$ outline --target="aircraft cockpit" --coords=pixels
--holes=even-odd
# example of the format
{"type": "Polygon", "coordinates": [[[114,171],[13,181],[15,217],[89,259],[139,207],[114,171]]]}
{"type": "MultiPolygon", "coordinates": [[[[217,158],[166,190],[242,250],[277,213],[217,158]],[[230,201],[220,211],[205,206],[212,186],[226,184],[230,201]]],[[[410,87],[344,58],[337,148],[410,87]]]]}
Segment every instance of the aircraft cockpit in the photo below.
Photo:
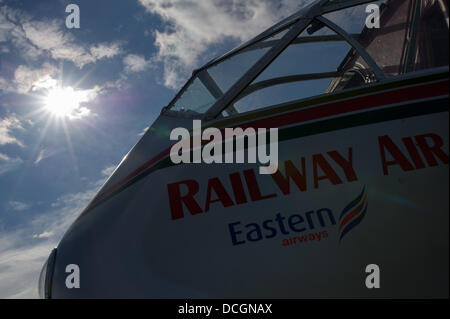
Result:
{"type": "Polygon", "coordinates": [[[208,120],[225,117],[322,95],[387,81],[413,73],[448,67],[448,41],[449,27],[448,2],[443,0],[406,0],[360,1],[322,0],[309,5],[235,49],[197,69],[180,91],[162,112],[163,114],[208,120]]]}

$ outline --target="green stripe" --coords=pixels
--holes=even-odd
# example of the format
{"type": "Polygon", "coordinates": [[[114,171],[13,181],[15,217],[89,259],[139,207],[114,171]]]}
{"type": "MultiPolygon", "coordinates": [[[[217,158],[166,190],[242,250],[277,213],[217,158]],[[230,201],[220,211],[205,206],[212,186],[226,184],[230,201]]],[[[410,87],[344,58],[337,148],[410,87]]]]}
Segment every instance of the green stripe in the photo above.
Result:
{"type": "Polygon", "coordinates": [[[282,113],[319,104],[327,104],[335,101],[358,97],[362,95],[371,94],[386,90],[390,90],[402,87],[406,87],[421,84],[425,84],[436,81],[442,80],[448,78],[448,73],[446,72],[415,78],[380,84],[375,84],[365,87],[337,93],[333,93],[302,101],[289,102],[281,104],[277,106],[272,106],[259,110],[247,112],[242,115],[219,120],[215,122],[209,123],[205,127],[227,127],[232,126],[236,123],[246,122],[258,118],[262,118],[267,116],[271,116],[276,113],[282,113]]]}
{"type": "Polygon", "coordinates": [[[333,131],[346,128],[349,128],[388,121],[428,114],[443,112],[449,110],[448,99],[442,99],[444,100],[421,102],[414,104],[409,104],[391,108],[350,115],[309,124],[296,126],[283,129],[279,132],[279,140],[282,141],[333,131]]]}

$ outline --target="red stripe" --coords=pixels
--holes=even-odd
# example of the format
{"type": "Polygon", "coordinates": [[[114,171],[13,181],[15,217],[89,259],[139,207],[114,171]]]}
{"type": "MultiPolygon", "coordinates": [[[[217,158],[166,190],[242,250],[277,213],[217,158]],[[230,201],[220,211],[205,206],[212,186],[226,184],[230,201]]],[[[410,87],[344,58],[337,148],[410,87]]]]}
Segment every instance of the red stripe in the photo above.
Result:
{"type": "MultiPolygon", "coordinates": [[[[291,124],[304,122],[346,113],[373,108],[382,105],[394,104],[412,100],[427,98],[437,96],[448,95],[449,89],[449,80],[445,81],[400,89],[398,90],[380,93],[338,102],[318,106],[272,117],[240,125],[238,126],[244,129],[248,127],[261,128],[265,128],[286,126],[291,124]]],[[[103,198],[110,193],[164,157],[170,154],[171,146],[150,160],[102,193],[95,197],[91,204],[103,198]]]]}
{"type": "Polygon", "coordinates": [[[169,155],[170,151],[170,148],[168,148],[149,161],[144,164],[140,167],[134,171],[132,172],[119,182],[115,184],[108,189],[104,192],[93,199],[92,203],[93,203],[99,200],[119,187],[132,178],[136,176],[159,160],[163,158],[168,155],[169,155]]]}
{"type": "Polygon", "coordinates": [[[361,209],[362,209],[366,202],[366,195],[363,200],[358,206],[357,208],[356,208],[343,219],[339,227],[339,230],[341,230],[344,225],[355,216],[359,213],[360,213],[361,209]]]}
{"type": "Polygon", "coordinates": [[[449,80],[441,82],[428,84],[420,86],[410,87],[388,92],[384,92],[377,94],[365,96],[343,101],[313,107],[256,121],[246,124],[241,125],[242,128],[250,127],[261,128],[277,127],[286,126],[291,124],[304,122],[341,114],[373,108],[382,105],[386,105],[395,104],[407,101],[445,95],[449,94],[449,80]]]}

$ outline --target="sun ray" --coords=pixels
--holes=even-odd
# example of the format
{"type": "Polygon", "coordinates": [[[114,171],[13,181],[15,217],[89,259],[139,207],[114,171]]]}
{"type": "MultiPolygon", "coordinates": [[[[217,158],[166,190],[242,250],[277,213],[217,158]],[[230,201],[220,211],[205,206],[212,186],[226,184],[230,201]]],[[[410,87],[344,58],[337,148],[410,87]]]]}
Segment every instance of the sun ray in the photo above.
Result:
{"type": "Polygon", "coordinates": [[[48,117],[47,116],[46,121],[41,133],[38,138],[32,151],[31,152],[29,159],[26,166],[17,177],[15,182],[13,186],[12,187],[12,194],[15,195],[20,187],[28,169],[32,166],[38,154],[41,143],[45,137],[47,131],[50,126],[50,125],[54,118],[48,117]]]}
{"type": "Polygon", "coordinates": [[[79,169],[77,159],[74,152],[70,135],[67,125],[66,121],[63,118],[62,123],[62,125],[66,141],[69,152],[69,154],[73,163],[74,168],[76,172],[78,175],[79,177],[79,169]]]}

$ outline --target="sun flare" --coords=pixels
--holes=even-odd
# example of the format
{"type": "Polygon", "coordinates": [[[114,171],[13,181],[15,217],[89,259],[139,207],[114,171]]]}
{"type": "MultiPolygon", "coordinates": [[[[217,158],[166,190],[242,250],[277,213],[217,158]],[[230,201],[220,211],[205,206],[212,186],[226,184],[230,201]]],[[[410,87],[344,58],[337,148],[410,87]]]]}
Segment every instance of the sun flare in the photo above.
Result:
{"type": "Polygon", "coordinates": [[[50,90],[45,98],[44,103],[44,108],[48,111],[53,115],[59,117],[75,117],[81,114],[87,110],[86,108],[80,107],[80,104],[89,100],[88,93],[89,92],[80,90],[78,91],[73,89],[73,88],[69,86],[67,87],[60,87],[54,88],[50,90]]]}

